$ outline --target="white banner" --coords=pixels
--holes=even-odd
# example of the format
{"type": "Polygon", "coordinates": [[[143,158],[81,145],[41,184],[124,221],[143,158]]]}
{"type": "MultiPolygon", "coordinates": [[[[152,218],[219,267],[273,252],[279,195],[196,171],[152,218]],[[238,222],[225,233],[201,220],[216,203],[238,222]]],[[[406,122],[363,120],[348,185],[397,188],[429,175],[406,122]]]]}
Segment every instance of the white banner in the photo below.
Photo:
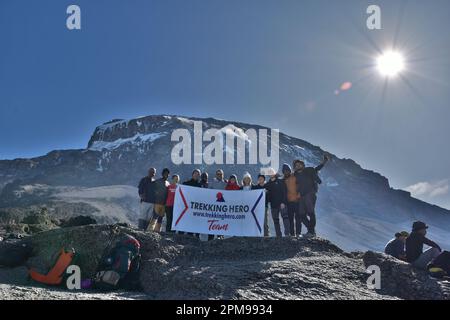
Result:
{"type": "Polygon", "coordinates": [[[264,190],[241,191],[231,191],[200,188],[180,185],[176,191],[173,214],[172,230],[204,234],[208,234],[230,236],[251,236],[256,237],[263,236],[263,229],[265,209],[265,194],[264,190]]]}

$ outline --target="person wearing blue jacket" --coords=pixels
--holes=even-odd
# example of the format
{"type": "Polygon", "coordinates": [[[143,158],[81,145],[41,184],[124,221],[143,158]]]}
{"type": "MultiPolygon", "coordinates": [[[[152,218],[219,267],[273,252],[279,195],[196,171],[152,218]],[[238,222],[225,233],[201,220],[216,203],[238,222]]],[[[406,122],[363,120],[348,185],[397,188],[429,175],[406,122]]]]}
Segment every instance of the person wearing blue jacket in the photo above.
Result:
{"type": "Polygon", "coordinates": [[[405,246],[406,240],[409,235],[409,233],[405,231],[403,231],[395,234],[395,238],[389,241],[385,247],[385,253],[398,259],[406,261],[406,251],[405,246]]]}

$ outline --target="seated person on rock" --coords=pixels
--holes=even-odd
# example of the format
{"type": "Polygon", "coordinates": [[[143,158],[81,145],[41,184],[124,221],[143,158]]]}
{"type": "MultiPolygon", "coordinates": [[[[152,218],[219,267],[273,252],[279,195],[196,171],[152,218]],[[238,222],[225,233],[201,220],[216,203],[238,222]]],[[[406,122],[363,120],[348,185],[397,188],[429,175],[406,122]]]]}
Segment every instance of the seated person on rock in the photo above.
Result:
{"type": "Polygon", "coordinates": [[[389,241],[386,246],[385,249],[385,253],[398,259],[402,260],[406,260],[406,256],[405,245],[406,240],[409,235],[407,231],[402,231],[395,234],[395,238],[389,241]]]}
{"type": "Polygon", "coordinates": [[[414,266],[421,269],[426,269],[428,263],[438,256],[441,252],[441,248],[434,242],[425,237],[427,233],[428,226],[423,222],[417,221],[413,223],[412,232],[406,240],[406,260],[414,266]],[[423,252],[423,245],[425,244],[432,247],[423,252]]]}

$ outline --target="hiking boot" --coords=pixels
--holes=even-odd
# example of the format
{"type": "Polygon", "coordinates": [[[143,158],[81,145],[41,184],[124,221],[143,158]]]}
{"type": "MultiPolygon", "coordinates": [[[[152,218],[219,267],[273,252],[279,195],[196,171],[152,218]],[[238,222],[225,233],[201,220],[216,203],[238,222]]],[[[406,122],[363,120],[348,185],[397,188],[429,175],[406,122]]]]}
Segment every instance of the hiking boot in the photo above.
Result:
{"type": "Polygon", "coordinates": [[[303,234],[303,238],[311,238],[316,237],[316,234],[312,232],[310,232],[306,233],[304,236],[303,234]]]}

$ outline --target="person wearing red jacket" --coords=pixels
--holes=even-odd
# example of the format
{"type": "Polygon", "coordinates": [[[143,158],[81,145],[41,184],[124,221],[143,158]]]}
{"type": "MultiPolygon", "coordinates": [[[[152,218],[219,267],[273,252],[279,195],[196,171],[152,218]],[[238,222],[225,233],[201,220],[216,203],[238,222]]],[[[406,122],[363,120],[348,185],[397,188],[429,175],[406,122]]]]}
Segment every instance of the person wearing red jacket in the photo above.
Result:
{"type": "Polygon", "coordinates": [[[238,183],[237,177],[234,173],[233,175],[231,175],[225,188],[225,190],[240,190],[240,187],[238,183]]]}
{"type": "Polygon", "coordinates": [[[173,175],[171,181],[170,185],[167,187],[167,191],[166,208],[165,206],[166,212],[166,232],[173,232],[172,229],[173,213],[174,199],[179,180],[180,179],[178,175],[173,175]]]}

